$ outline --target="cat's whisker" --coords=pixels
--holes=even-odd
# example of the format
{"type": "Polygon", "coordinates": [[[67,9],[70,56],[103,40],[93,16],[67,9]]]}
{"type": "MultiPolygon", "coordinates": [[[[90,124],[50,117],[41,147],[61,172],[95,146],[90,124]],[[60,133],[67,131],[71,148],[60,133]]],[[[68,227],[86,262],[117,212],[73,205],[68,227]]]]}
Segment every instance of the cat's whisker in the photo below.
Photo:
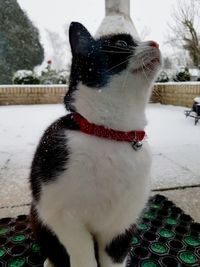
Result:
{"type": "Polygon", "coordinates": [[[154,69],[155,63],[151,62],[147,63],[148,64],[148,68],[145,64],[145,68],[150,71],[153,71],[154,69]]]}
{"type": "MultiPolygon", "coordinates": [[[[144,69],[148,71],[152,71],[153,70],[144,64],[146,63],[143,63],[143,65],[144,69]]],[[[148,65],[149,65],[149,64],[148,63],[148,65]]]]}
{"type": "Polygon", "coordinates": [[[147,55],[144,56],[144,55],[140,57],[139,60],[143,60],[144,61],[149,60],[149,61],[153,58],[151,56],[147,55]]]}
{"type": "Polygon", "coordinates": [[[129,61],[130,57],[129,57],[124,61],[123,61],[120,63],[112,67],[105,72],[108,72],[121,65],[129,61]]]}
{"type": "Polygon", "coordinates": [[[144,66],[145,73],[148,73],[152,72],[152,69],[147,67],[148,66],[144,66]]]}
{"type": "Polygon", "coordinates": [[[120,50],[132,52],[132,50],[127,48],[114,46],[106,45],[104,45],[104,47],[115,48],[120,50]]]}
{"type": "Polygon", "coordinates": [[[143,67],[142,69],[143,73],[148,83],[149,83],[149,80],[143,67]]]}
{"type": "Polygon", "coordinates": [[[120,51],[106,50],[100,50],[103,52],[108,53],[112,53],[123,54],[121,53],[126,54],[132,54],[132,52],[128,51],[120,51]]]}
{"type": "Polygon", "coordinates": [[[146,52],[148,51],[144,52],[144,51],[138,53],[137,52],[137,57],[139,57],[143,58],[147,56],[147,57],[152,56],[158,54],[153,51],[146,52]]]}
{"type": "Polygon", "coordinates": [[[142,60],[142,70],[145,77],[148,83],[150,83],[150,82],[145,71],[145,66],[146,68],[144,61],[143,63],[143,58],[142,60]]]}
{"type": "Polygon", "coordinates": [[[126,74],[124,78],[124,80],[122,86],[122,91],[125,92],[125,89],[124,91],[126,84],[129,72],[127,69],[126,74]]]}
{"type": "Polygon", "coordinates": [[[151,71],[153,71],[155,65],[156,65],[153,61],[152,63],[153,58],[148,56],[144,57],[146,58],[141,59],[143,63],[145,69],[151,71]],[[148,62],[144,62],[147,60],[148,60],[148,62]]]}

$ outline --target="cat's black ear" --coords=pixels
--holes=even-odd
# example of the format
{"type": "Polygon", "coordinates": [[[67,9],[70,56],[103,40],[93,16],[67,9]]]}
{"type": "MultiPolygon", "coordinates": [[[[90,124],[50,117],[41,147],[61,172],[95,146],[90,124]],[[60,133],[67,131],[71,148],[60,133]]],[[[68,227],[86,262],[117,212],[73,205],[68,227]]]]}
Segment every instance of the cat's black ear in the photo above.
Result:
{"type": "Polygon", "coordinates": [[[91,46],[94,40],[93,38],[85,27],[80,23],[76,22],[72,22],[70,25],[69,32],[69,39],[71,47],[72,53],[74,55],[76,54],[85,55],[88,53],[91,46]]]}

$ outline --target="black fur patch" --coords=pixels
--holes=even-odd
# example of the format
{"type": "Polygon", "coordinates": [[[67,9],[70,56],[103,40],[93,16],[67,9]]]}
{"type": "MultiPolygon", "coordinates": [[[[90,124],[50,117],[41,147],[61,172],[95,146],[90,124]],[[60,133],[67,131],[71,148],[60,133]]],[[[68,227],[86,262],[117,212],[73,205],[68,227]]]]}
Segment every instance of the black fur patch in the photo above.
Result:
{"type": "Polygon", "coordinates": [[[99,247],[97,242],[95,238],[96,237],[93,237],[94,247],[95,258],[97,263],[97,267],[100,267],[99,258],[99,247]]]}
{"type": "Polygon", "coordinates": [[[78,83],[83,82],[81,83],[92,88],[103,88],[109,81],[112,75],[117,74],[127,68],[128,62],[129,57],[134,54],[134,49],[137,45],[129,34],[119,34],[107,36],[102,37],[98,39],[94,39],[87,30],[84,26],[79,23],[72,23],[70,27],[69,36],[71,47],[73,58],[72,56],[72,61],[70,79],[69,90],[64,100],[67,109],[75,112],[75,108],[73,105],[73,93],[77,88],[78,83]]]}
{"type": "Polygon", "coordinates": [[[38,243],[40,245],[42,254],[46,257],[53,263],[55,267],[70,267],[70,258],[66,250],[62,244],[60,242],[56,235],[54,235],[52,231],[45,225],[39,220],[38,215],[36,211],[32,205],[31,212],[31,220],[32,228],[38,243]]]}
{"type": "Polygon", "coordinates": [[[127,229],[125,233],[118,236],[112,240],[110,244],[106,246],[106,249],[105,249],[107,253],[111,258],[114,264],[115,263],[123,263],[123,262],[128,254],[131,244],[131,242],[134,232],[135,227],[133,226],[132,225],[128,231],[127,229]]]}
{"type": "Polygon", "coordinates": [[[67,147],[66,140],[66,130],[70,129],[71,130],[78,130],[79,126],[72,120],[70,114],[66,116],[61,118],[52,124],[45,132],[37,148],[32,164],[30,178],[32,193],[35,200],[39,200],[40,196],[41,187],[42,183],[47,183],[53,181],[58,175],[60,173],[65,170],[66,163],[68,159],[70,151],[67,147]]]}

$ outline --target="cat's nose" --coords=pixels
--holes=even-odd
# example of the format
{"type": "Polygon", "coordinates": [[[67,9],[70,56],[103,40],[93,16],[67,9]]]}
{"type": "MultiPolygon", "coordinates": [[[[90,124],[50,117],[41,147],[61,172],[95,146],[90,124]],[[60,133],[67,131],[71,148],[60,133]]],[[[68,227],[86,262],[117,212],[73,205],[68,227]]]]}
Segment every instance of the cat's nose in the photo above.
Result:
{"type": "Polygon", "coordinates": [[[159,48],[159,44],[158,43],[154,41],[150,41],[150,46],[152,47],[159,48]]]}

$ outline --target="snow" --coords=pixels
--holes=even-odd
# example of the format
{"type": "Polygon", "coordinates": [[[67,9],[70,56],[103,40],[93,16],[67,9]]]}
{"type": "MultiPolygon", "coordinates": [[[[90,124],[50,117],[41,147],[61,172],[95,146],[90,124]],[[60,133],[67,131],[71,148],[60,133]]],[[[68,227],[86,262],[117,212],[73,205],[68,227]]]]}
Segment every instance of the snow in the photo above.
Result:
{"type": "Polygon", "coordinates": [[[194,100],[195,102],[200,103],[200,95],[199,97],[195,97],[194,100]]]}
{"type": "Polygon", "coordinates": [[[149,104],[147,111],[148,124],[147,128],[147,132],[149,132],[149,141],[152,147],[156,148],[161,148],[165,147],[169,148],[175,146],[195,145],[198,144],[200,145],[200,122],[195,128],[194,124],[194,120],[190,118],[186,119],[184,115],[184,111],[190,109],[188,108],[167,105],[155,104],[149,104]]]}
{"type": "Polygon", "coordinates": [[[199,69],[189,69],[189,71],[190,75],[195,77],[199,77],[200,73],[199,69]]]}
{"type": "MultiPolygon", "coordinates": [[[[31,159],[32,154],[42,133],[47,126],[61,115],[65,114],[65,108],[61,105],[33,105],[29,106],[0,106],[0,144],[1,152],[15,156],[15,164],[18,160],[23,165],[25,164],[24,160],[31,159]]],[[[21,167],[19,164],[19,168],[21,167]]]]}
{"type": "Polygon", "coordinates": [[[16,71],[14,75],[14,79],[17,78],[22,79],[28,76],[31,76],[35,74],[31,71],[29,70],[19,70],[17,71],[16,71]]]}
{"type": "MultiPolygon", "coordinates": [[[[146,129],[148,140],[152,148],[153,156],[152,181],[152,188],[157,189],[199,184],[200,180],[200,162],[199,158],[200,144],[200,121],[195,127],[193,118],[185,118],[184,111],[187,108],[155,104],[149,104],[147,109],[148,125],[146,129]]],[[[16,204],[16,198],[19,203],[28,203],[30,200],[30,195],[28,181],[29,170],[34,151],[45,128],[56,119],[66,113],[63,105],[41,105],[19,106],[0,106],[0,189],[1,201],[0,205],[16,204]]]]}
{"type": "Polygon", "coordinates": [[[140,39],[135,27],[131,19],[127,16],[117,15],[114,13],[112,15],[106,16],[103,20],[96,33],[95,36],[98,37],[105,35],[109,35],[115,33],[115,34],[120,33],[128,33],[132,35],[136,40],[138,40],[140,39]]]}
{"type": "Polygon", "coordinates": [[[156,85],[177,85],[175,86],[184,85],[199,85],[200,87],[200,82],[196,81],[191,81],[187,82],[174,82],[160,83],[156,83],[156,85]]]}
{"type": "Polygon", "coordinates": [[[153,166],[152,170],[153,188],[165,188],[192,185],[200,184],[200,161],[199,157],[200,147],[200,121],[195,127],[193,118],[185,118],[184,111],[189,108],[171,106],[156,104],[149,104],[147,111],[149,122],[147,129],[147,133],[149,137],[149,142],[152,148],[153,154],[153,166]]]}

